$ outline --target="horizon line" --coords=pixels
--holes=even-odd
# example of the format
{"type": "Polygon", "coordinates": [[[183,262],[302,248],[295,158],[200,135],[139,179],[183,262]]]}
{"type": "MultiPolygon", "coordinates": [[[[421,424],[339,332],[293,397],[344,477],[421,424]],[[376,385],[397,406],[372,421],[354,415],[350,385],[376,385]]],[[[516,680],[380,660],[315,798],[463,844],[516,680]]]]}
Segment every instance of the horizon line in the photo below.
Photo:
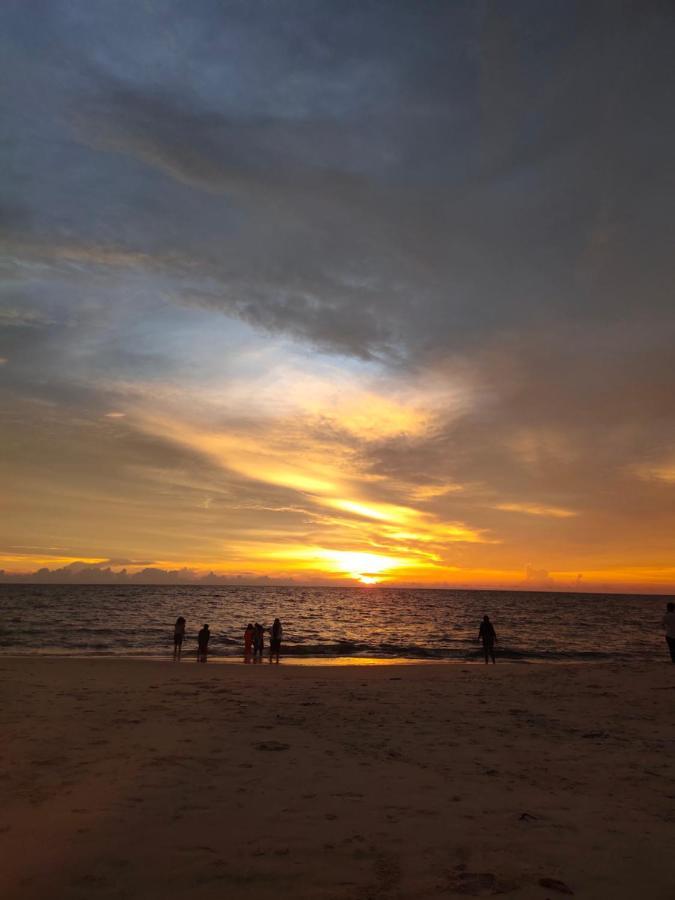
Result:
{"type": "Polygon", "coordinates": [[[662,592],[609,589],[605,590],[573,590],[549,586],[543,587],[461,587],[396,584],[389,585],[345,584],[297,583],[293,584],[275,583],[264,584],[248,583],[211,583],[178,581],[172,582],[157,581],[120,583],[99,581],[85,582],[61,581],[32,581],[22,580],[19,574],[18,580],[8,579],[0,580],[0,585],[22,586],[115,587],[129,587],[134,588],[157,587],[228,588],[254,588],[263,589],[276,588],[299,589],[311,588],[330,590],[342,590],[347,589],[370,592],[378,590],[455,591],[467,592],[567,594],[589,596],[613,595],[618,596],[651,596],[657,598],[664,598],[675,594],[675,584],[670,592],[662,592]]]}

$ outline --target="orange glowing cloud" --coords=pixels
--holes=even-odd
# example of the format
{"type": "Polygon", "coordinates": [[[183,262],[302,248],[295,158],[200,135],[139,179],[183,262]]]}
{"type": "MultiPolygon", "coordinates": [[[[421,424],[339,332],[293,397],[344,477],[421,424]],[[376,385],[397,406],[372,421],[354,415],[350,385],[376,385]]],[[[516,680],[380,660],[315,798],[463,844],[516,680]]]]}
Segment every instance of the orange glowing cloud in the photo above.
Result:
{"type": "Polygon", "coordinates": [[[526,514],[536,516],[559,518],[567,518],[579,515],[575,511],[563,508],[529,503],[497,503],[494,508],[499,510],[526,514]]]}
{"type": "MultiPolygon", "coordinates": [[[[352,440],[345,437],[342,419],[325,439],[312,418],[286,414],[261,418],[252,425],[248,421],[226,430],[207,429],[183,415],[169,418],[144,410],[135,417],[136,426],[200,452],[228,472],[252,482],[285,489],[295,495],[288,505],[305,518],[311,529],[304,544],[266,542],[262,534],[244,546],[240,541],[228,542],[227,553],[263,571],[270,562],[281,563],[290,571],[315,571],[352,578],[361,583],[379,583],[405,570],[409,575],[442,566],[444,547],[455,542],[478,543],[490,540],[484,533],[459,522],[449,522],[413,505],[387,501],[377,496],[380,482],[369,470],[362,471],[352,440]]],[[[379,435],[392,424],[421,428],[424,417],[405,413],[390,403],[383,406],[387,415],[373,418],[373,432],[379,435]]],[[[346,418],[350,428],[360,420],[346,418]]]]}

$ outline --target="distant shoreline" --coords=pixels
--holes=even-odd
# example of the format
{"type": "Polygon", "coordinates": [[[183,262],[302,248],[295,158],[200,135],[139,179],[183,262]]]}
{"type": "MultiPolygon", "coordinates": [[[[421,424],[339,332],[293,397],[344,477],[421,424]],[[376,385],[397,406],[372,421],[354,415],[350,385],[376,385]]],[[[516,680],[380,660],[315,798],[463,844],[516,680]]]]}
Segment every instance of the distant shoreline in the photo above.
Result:
{"type": "Polygon", "coordinates": [[[564,588],[515,586],[511,588],[444,586],[380,584],[376,585],[350,584],[323,584],[253,583],[189,581],[178,582],[148,581],[95,581],[91,582],[69,581],[26,581],[21,575],[11,576],[0,577],[0,588],[4,586],[14,587],[97,588],[117,589],[121,587],[138,589],[149,588],[188,588],[198,590],[212,589],[271,590],[306,590],[353,591],[366,594],[384,591],[412,591],[489,594],[519,594],[582,597],[653,598],[660,601],[675,595],[675,586],[659,593],[648,590],[642,591],[622,591],[615,589],[584,591],[569,590],[564,588]]]}

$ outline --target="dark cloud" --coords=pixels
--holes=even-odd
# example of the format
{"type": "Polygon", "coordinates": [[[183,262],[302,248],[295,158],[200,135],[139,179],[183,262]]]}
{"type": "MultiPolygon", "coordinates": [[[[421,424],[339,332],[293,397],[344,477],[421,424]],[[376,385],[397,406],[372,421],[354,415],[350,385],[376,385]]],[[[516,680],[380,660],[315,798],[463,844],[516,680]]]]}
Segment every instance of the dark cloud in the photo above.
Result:
{"type": "MultiPolygon", "coordinates": [[[[49,33],[50,54],[30,63],[54,97],[56,111],[30,128],[23,108],[13,138],[7,201],[25,207],[36,232],[102,242],[160,259],[180,301],[204,303],[262,326],[315,340],[320,347],[367,356],[394,347],[416,353],[536,324],[562,322],[569,314],[596,324],[612,314],[641,319],[646,308],[663,316],[672,272],[666,190],[672,183],[673,128],[667,121],[672,95],[670,40],[674,19],[663,4],[633,6],[516,4],[507,10],[430,3],[419,13],[410,5],[374,4],[345,9],[329,4],[291,5],[281,19],[269,6],[253,17],[238,4],[192,13],[176,4],[171,24],[153,3],[143,12],[124,4],[115,20],[82,4],[69,4],[67,14],[54,12],[29,33],[25,13],[14,7],[9,15],[9,45],[41,43],[33,31],[49,33]],[[138,59],[122,69],[112,52],[126,44],[138,50],[138,59]],[[63,52],[62,76],[46,85],[60,47],[63,52]]],[[[11,110],[16,117],[27,88],[21,86],[11,110]]]]}
{"type": "MultiPolygon", "coordinates": [[[[75,562],[63,567],[52,568],[44,567],[36,571],[22,574],[7,573],[0,569],[0,583],[59,584],[83,584],[158,585],[162,584],[175,585],[179,584],[192,585],[239,585],[262,586],[272,583],[269,577],[249,573],[222,575],[212,572],[203,574],[187,568],[172,569],[150,566],[131,572],[126,569],[113,568],[110,564],[119,565],[114,561],[106,561],[99,563],[91,563],[75,562]]],[[[273,585],[306,585],[308,581],[294,578],[274,578],[273,585]]],[[[312,580],[311,584],[335,584],[335,580],[317,577],[312,580]]]]}

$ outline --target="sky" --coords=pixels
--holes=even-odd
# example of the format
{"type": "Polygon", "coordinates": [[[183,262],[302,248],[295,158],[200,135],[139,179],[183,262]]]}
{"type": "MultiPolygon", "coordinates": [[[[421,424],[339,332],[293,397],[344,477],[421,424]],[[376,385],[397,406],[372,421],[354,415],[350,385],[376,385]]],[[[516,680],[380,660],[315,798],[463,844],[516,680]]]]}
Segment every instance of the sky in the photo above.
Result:
{"type": "Polygon", "coordinates": [[[0,569],[5,580],[172,580],[595,590],[663,592],[675,589],[675,341],[673,196],[675,187],[675,9],[671,2],[352,0],[5,0],[0,7],[0,270],[0,569]]]}

